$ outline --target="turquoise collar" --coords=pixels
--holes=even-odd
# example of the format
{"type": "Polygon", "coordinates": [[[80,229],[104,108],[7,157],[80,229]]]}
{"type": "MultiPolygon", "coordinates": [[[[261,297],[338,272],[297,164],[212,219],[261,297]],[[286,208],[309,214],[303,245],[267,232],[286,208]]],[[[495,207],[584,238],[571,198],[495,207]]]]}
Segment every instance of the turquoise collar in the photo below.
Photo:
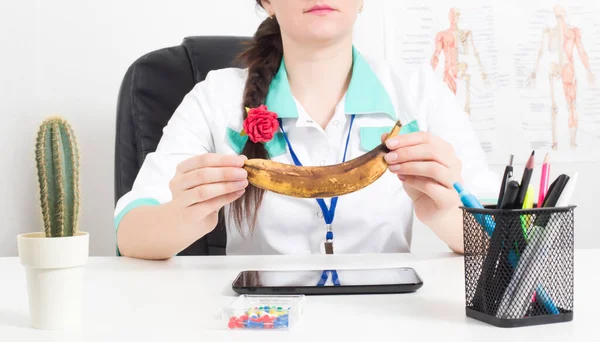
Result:
{"type": "MultiPolygon", "coordinates": [[[[346,94],[345,103],[345,110],[346,114],[376,114],[383,113],[389,115],[393,120],[397,119],[393,104],[385,88],[381,83],[377,76],[368,63],[353,45],[352,51],[353,55],[353,64],[351,80],[346,94]]],[[[282,59],[281,64],[277,73],[272,80],[266,100],[266,105],[270,111],[275,112],[281,118],[298,118],[298,111],[291,92],[284,60],[282,59]]]]}

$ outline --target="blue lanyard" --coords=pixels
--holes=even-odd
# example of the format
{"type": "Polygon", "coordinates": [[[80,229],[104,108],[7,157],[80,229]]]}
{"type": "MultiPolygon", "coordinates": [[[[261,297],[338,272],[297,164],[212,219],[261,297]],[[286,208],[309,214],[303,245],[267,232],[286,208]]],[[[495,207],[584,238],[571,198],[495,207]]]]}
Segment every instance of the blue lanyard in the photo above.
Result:
{"type": "MultiPolygon", "coordinates": [[[[329,209],[322,198],[316,199],[323,213],[324,219],[327,226],[326,241],[333,241],[333,232],[331,229],[331,225],[333,221],[337,204],[338,198],[337,196],[331,199],[331,206],[329,209]]],[[[296,166],[302,166],[293,149],[283,127],[282,119],[278,119],[283,136],[286,142],[292,158],[296,166]]],[[[334,285],[339,286],[339,281],[336,270],[331,271],[324,271],[318,284],[318,286],[323,286],[327,279],[327,272],[333,272],[332,278],[334,285]]],[[[345,162],[350,137],[355,116],[354,114],[351,117],[350,125],[346,141],[342,163],[345,162]]]]}

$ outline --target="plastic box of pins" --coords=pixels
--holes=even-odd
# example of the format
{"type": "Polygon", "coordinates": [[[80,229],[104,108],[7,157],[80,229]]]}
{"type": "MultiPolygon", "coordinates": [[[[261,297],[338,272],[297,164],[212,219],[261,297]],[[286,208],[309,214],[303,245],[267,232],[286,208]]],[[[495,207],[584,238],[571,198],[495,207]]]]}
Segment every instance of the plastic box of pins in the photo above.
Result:
{"type": "Polygon", "coordinates": [[[222,310],[222,319],[228,329],[235,330],[268,330],[291,331],[297,328],[301,322],[304,310],[305,295],[297,295],[265,296],[257,295],[240,295],[222,310]]]}

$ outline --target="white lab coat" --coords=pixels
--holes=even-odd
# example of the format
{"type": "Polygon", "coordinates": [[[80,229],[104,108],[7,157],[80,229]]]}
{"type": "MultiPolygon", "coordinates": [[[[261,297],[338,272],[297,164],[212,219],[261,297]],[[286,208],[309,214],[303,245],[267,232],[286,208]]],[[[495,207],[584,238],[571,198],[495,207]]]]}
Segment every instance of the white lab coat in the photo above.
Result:
{"type": "MultiPolygon", "coordinates": [[[[351,133],[346,160],[356,158],[380,143],[381,133],[388,132],[398,118],[411,130],[427,131],[451,143],[462,162],[462,172],[465,187],[478,198],[496,198],[501,178],[488,168],[485,157],[469,119],[445,84],[428,67],[416,68],[395,66],[363,56],[354,49],[354,69],[351,84],[346,95],[338,105],[331,121],[324,130],[316,124],[290,93],[284,63],[272,84],[267,103],[283,120],[283,126],[298,157],[303,165],[327,165],[341,162],[351,114],[356,114],[351,133]]],[[[213,71],[186,96],[164,129],[164,134],[156,151],[147,156],[131,190],[118,201],[115,210],[115,230],[125,214],[137,206],[164,203],[172,199],[168,183],[174,176],[177,164],[190,157],[205,153],[236,154],[242,149],[239,140],[243,122],[241,103],[247,71],[236,67],[213,71]]],[[[413,220],[413,205],[396,175],[386,172],[381,178],[366,188],[339,198],[333,224],[335,253],[378,253],[410,251],[413,220]]],[[[302,254],[323,253],[326,228],[321,209],[316,200],[293,198],[266,191],[258,216],[256,228],[252,236],[241,236],[229,215],[229,206],[225,207],[227,230],[227,254],[302,254]]],[[[269,145],[273,160],[293,164],[291,156],[279,134],[269,145]]],[[[241,230],[246,231],[245,223],[241,230]]]]}

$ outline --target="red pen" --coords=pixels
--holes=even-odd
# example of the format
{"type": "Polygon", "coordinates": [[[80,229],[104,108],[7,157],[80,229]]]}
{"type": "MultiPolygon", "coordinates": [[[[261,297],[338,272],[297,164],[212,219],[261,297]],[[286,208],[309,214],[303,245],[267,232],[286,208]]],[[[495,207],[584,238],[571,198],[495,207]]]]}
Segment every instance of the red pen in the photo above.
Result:
{"type": "Polygon", "coordinates": [[[549,182],[550,172],[549,153],[547,153],[544,159],[542,167],[539,194],[537,206],[539,208],[541,208],[546,195],[547,194],[549,182]]]}

